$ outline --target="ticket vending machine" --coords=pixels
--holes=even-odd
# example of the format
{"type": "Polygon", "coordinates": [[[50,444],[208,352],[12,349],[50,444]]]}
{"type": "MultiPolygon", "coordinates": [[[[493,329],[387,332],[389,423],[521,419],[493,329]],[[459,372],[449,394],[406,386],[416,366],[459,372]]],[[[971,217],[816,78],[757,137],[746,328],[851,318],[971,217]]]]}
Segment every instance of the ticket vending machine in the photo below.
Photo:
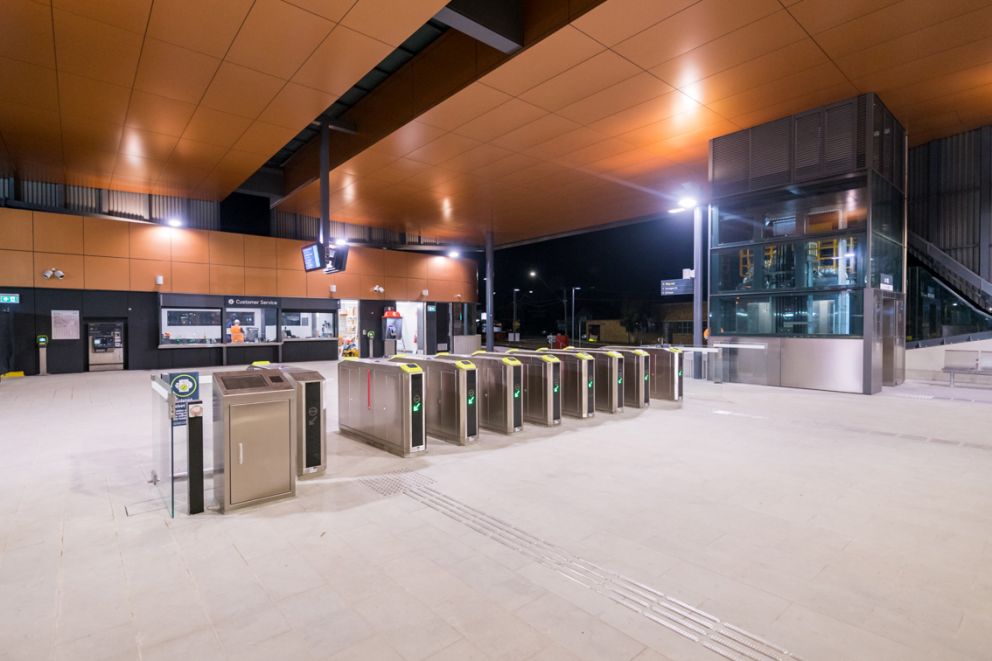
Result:
{"type": "Polygon", "coordinates": [[[87,327],[87,337],[88,367],[89,371],[102,371],[123,370],[125,345],[124,332],[124,322],[116,321],[108,322],[88,322],[87,327]]]}

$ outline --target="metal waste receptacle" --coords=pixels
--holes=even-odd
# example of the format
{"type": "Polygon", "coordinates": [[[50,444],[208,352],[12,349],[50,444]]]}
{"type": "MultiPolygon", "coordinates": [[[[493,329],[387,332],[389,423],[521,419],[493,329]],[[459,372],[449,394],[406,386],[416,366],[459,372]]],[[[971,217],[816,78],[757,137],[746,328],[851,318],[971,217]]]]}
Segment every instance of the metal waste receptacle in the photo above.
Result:
{"type": "Polygon", "coordinates": [[[418,365],[425,373],[426,382],[424,395],[426,431],[428,435],[461,445],[466,445],[477,440],[479,436],[477,370],[476,365],[468,359],[449,361],[420,356],[412,356],[400,354],[390,359],[391,361],[418,365]]]}
{"type": "Polygon", "coordinates": [[[260,363],[247,368],[252,371],[261,370],[279,370],[295,388],[296,400],[294,411],[296,418],[296,468],[298,477],[313,477],[326,471],[326,408],[324,404],[325,379],[320,372],[292,365],[260,363]]]}
{"type": "Polygon", "coordinates": [[[615,351],[603,349],[579,349],[567,346],[565,350],[575,352],[580,351],[591,355],[595,362],[595,378],[596,386],[595,391],[596,409],[610,413],[618,413],[622,411],[624,406],[624,360],[623,355],[615,351]]]}
{"type": "MultiPolygon", "coordinates": [[[[536,354],[512,354],[513,358],[519,361],[523,367],[523,416],[525,421],[548,426],[555,426],[561,424],[561,361],[553,355],[536,354]]],[[[472,355],[497,355],[477,352],[472,355]]]]}
{"type": "Polygon", "coordinates": [[[553,350],[545,348],[541,348],[535,351],[512,349],[507,352],[514,355],[522,353],[526,354],[553,355],[561,361],[562,365],[561,375],[562,409],[563,414],[581,419],[593,417],[595,413],[595,364],[593,356],[587,353],[578,351],[553,350]]]}
{"type": "Polygon", "coordinates": [[[295,494],[296,479],[295,460],[296,447],[295,388],[283,374],[276,370],[243,371],[214,373],[213,378],[214,433],[214,486],[222,512],[295,494]]]}
{"type": "Polygon", "coordinates": [[[639,348],[649,354],[650,392],[651,398],[661,400],[675,402],[681,402],[683,398],[683,368],[684,354],[682,350],[676,347],[656,346],[643,346],[639,348]]]}
{"type": "Polygon", "coordinates": [[[624,391],[624,405],[636,408],[645,408],[650,406],[650,389],[651,385],[650,362],[650,355],[644,349],[618,346],[604,347],[604,348],[621,354],[624,359],[623,387],[624,391]]]}
{"type": "Polygon", "coordinates": [[[342,432],[379,448],[404,457],[419,453],[426,452],[424,380],[423,370],[416,364],[344,357],[338,364],[338,411],[339,427],[342,432]]]}
{"type": "Polygon", "coordinates": [[[511,434],[523,429],[523,367],[519,360],[505,355],[491,354],[479,354],[470,356],[441,353],[434,355],[435,360],[456,362],[460,360],[470,360],[476,366],[477,382],[477,405],[480,427],[505,434],[511,434]]]}

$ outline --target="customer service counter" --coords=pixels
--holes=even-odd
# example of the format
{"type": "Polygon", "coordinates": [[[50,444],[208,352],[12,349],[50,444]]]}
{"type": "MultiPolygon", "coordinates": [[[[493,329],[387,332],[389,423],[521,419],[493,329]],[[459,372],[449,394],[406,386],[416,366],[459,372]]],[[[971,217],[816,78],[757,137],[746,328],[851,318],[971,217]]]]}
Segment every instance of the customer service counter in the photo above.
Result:
{"type": "Polygon", "coordinates": [[[338,359],[337,317],[338,303],[337,299],[308,299],[277,297],[230,297],[210,295],[160,294],[159,299],[159,319],[160,325],[158,349],[184,353],[176,360],[189,365],[231,365],[250,364],[257,361],[286,362],[338,359]]]}

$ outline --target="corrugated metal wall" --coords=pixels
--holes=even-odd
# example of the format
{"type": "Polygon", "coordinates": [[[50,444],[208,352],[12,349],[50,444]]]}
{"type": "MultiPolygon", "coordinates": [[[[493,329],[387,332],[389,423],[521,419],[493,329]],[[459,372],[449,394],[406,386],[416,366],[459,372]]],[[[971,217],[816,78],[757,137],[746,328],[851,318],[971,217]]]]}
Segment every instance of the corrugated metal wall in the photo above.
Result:
{"type": "MultiPolygon", "coordinates": [[[[331,220],[330,225],[330,237],[334,239],[341,238],[364,243],[397,245],[405,243],[434,245],[440,242],[435,238],[413,237],[388,229],[341,222],[331,220]]],[[[319,235],[319,218],[301,214],[273,211],[270,222],[271,234],[277,237],[311,241],[316,241],[319,235]]]]}
{"type": "Polygon", "coordinates": [[[909,168],[909,229],[938,247],[970,270],[988,280],[992,279],[992,246],[990,242],[992,218],[992,173],[989,166],[992,143],[992,125],[932,142],[911,150],[909,168]]]}

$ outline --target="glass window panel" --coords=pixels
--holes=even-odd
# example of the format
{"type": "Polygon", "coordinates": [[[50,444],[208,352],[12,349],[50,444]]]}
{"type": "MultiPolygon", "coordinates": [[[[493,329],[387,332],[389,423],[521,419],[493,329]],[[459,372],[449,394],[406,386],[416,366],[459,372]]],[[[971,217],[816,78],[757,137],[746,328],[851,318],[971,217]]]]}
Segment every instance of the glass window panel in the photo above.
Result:
{"type": "Polygon", "coordinates": [[[767,297],[720,297],[711,299],[712,311],[710,318],[710,325],[714,334],[748,334],[752,335],[763,334],[771,334],[773,328],[770,303],[767,297]]]}
{"type": "Polygon", "coordinates": [[[221,342],[221,310],[205,308],[161,308],[160,325],[161,329],[160,338],[160,344],[215,344],[221,342]]]}
{"type": "Polygon", "coordinates": [[[758,223],[753,216],[749,214],[747,209],[737,209],[715,208],[718,243],[723,244],[746,242],[752,241],[756,238],[755,229],[758,223]]]}
{"type": "Polygon", "coordinates": [[[716,253],[714,257],[714,266],[715,286],[717,291],[733,291],[751,289],[754,283],[754,250],[750,248],[743,248],[735,251],[716,253]]]}
{"type": "Polygon", "coordinates": [[[776,244],[763,246],[763,280],[765,288],[770,289],[795,288],[797,267],[796,262],[796,251],[793,244],[776,244]]]}
{"type": "Polygon", "coordinates": [[[878,176],[872,176],[872,231],[881,234],[890,240],[900,244],[903,242],[904,214],[903,195],[891,184],[878,176]]]}
{"type": "Polygon", "coordinates": [[[806,269],[804,286],[814,288],[840,286],[857,286],[863,260],[863,242],[857,237],[835,237],[806,242],[806,269]]]}
{"type": "Polygon", "coordinates": [[[277,310],[273,308],[227,308],[224,312],[224,342],[235,344],[269,342],[277,342],[277,310]]]}
{"type": "Polygon", "coordinates": [[[892,276],[893,291],[902,292],[903,246],[888,239],[877,233],[873,233],[872,276],[872,287],[879,288],[882,275],[892,276]]]}
{"type": "Polygon", "coordinates": [[[860,292],[847,290],[841,291],[810,294],[808,335],[860,335],[862,331],[860,323],[862,316],[860,308],[860,292]]]}
{"type": "Polygon", "coordinates": [[[788,236],[792,236],[796,234],[796,220],[794,215],[782,217],[772,217],[766,216],[763,223],[763,232],[762,234],[764,238],[772,238],[788,236]]]}
{"type": "Polygon", "coordinates": [[[281,328],[282,338],[286,340],[332,338],[336,336],[336,314],[332,312],[294,312],[290,311],[281,313],[281,328]]]}
{"type": "Polygon", "coordinates": [[[909,290],[908,294],[909,318],[907,333],[907,340],[922,340],[935,339],[975,333],[992,331],[992,315],[976,308],[937,279],[924,267],[914,266],[909,269],[909,290]]]}
{"type": "Polygon", "coordinates": [[[808,295],[781,295],[773,297],[773,311],[775,326],[775,333],[779,335],[806,335],[808,312],[807,303],[808,295]]]}

